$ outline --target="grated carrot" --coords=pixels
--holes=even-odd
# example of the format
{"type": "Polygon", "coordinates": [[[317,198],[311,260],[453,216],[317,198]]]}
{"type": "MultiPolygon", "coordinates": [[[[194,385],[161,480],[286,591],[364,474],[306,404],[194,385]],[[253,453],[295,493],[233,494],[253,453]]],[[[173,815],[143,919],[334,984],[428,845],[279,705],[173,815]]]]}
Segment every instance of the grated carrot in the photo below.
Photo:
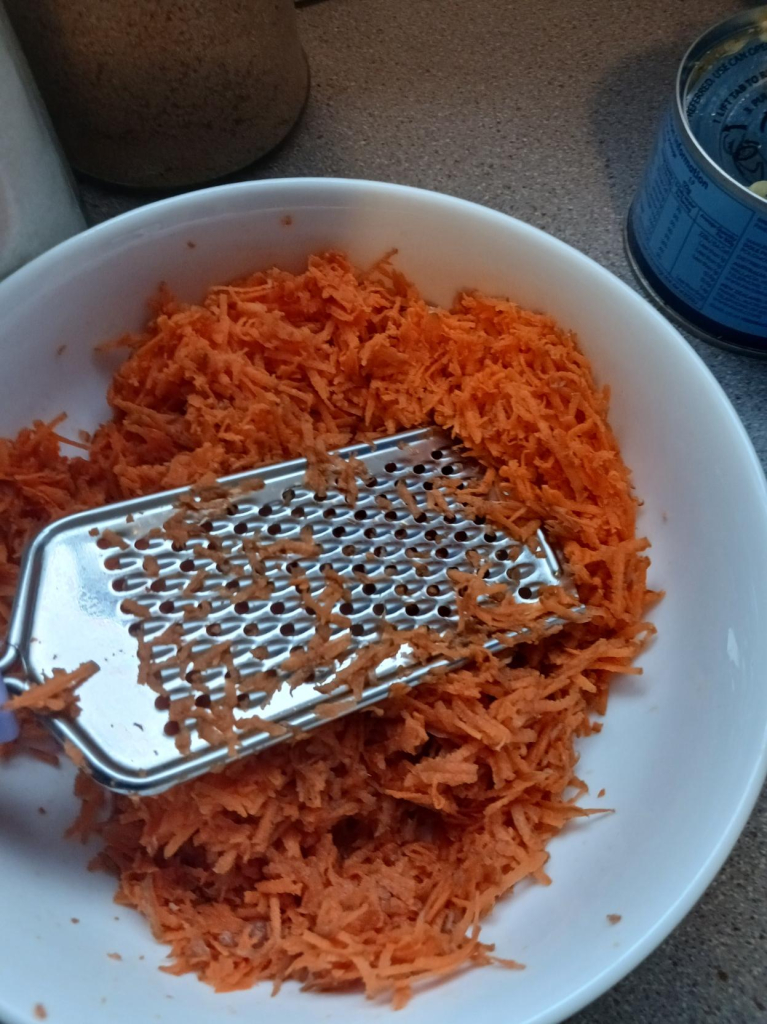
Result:
{"type": "Polygon", "coordinates": [[[71,671],[65,671],[61,669],[54,669],[50,677],[41,683],[33,685],[25,691],[7,701],[3,708],[8,711],[33,710],[39,713],[64,713],[74,716],[78,711],[78,697],[75,690],[99,671],[99,666],[92,660],[71,671]]]}
{"type": "MultiPolygon", "coordinates": [[[[192,972],[222,992],[269,979],[277,990],[288,979],[319,990],[359,987],[400,1007],[423,980],[492,962],[515,967],[480,939],[481,920],[525,877],[546,884],[547,843],[572,819],[591,813],[573,801],[585,789],[576,776],[576,740],[598,731],[615,673],[627,672],[649,635],[646,544],[635,534],[637,499],[607,419],[609,392],[598,386],[575,338],[548,317],[481,294],[461,294],[450,311],[431,308],[387,259],[360,273],[339,253],[313,257],[301,275],[274,270],[211,290],[201,305],[183,305],[162,292],[146,333],[123,340],[129,354],[108,389],[113,418],[92,436],[89,461],[61,456],[55,426],[38,423],[0,446],[0,625],[7,614],[22,546],[45,523],[64,513],[312,453],[312,482],[321,488],[329,451],[348,443],[435,423],[461,440],[487,474],[472,498],[478,510],[492,489],[494,523],[522,543],[542,526],[561,549],[588,614],[498,656],[465,638],[469,666],[433,677],[416,689],[395,688],[388,701],[154,798],[117,799],[108,811],[93,786],[79,786],[84,803],[76,834],[98,827],[104,841],[102,860],[119,872],[118,902],[140,909],[157,939],[171,945],[171,973],[192,972]]],[[[462,597],[465,615],[481,606],[503,622],[522,622],[525,612],[480,600],[488,587],[478,571],[462,597]]],[[[319,631],[343,585],[329,578],[330,604],[316,598],[319,631]]],[[[427,505],[447,513],[443,498],[430,491],[427,505]]]]}

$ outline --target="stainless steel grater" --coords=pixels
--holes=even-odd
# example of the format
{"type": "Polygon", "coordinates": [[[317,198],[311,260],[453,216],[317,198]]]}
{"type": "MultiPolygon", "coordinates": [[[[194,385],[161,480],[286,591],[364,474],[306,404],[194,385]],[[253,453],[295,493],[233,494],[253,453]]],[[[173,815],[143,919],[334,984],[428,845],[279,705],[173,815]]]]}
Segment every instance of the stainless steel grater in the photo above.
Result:
{"type": "MultiPolygon", "coordinates": [[[[411,629],[420,625],[444,634],[457,610],[451,571],[475,571],[478,559],[488,566],[486,580],[505,584],[517,602],[535,603],[540,587],[558,585],[561,575],[555,555],[539,531],[534,551],[472,517],[460,500],[460,483],[477,478],[478,469],[447,437],[433,430],[420,430],[342,449],[337,455],[365,473],[354,504],[332,483],[324,496],[308,489],[306,460],[296,460],[225,478],[217,484],[227,499],[198,526],[208,540],[172,541],[163,528],[193,492],[189,487],[81,513],[54,522],[39,534],[25,555],[5,653],[0,658],[0,669],[12,694],[39,683],[56,668],[73,669],[93,659],[101,669],[79,690],[80,712],[77,718],[51,717],[52,730],[79,749],[96,779],[117,792],[153,794],[243,754],[262,750],[283,738],[260,731],[243,733],[234,752],[226,743],[210,744],[191,726],[191,749],[182,754],[167,731],[167,708],[150,687],[137,685],[138,633],[149,643],[174,624],[195,655],[228,642],[229,660],[241,674],[273,676],[277,689],[266,703],[262,690],[240,695],[234,717],[256,713],[269,723],[288,727],[287,737],[325,722],[322,704],[342,700],[349,691],[325,692],[345,658],[324,668],[319,678],[292,688],[284,665],[292,652],[305,650],[317,626],[296,588],[297,574],[310,594],[321,593],[329,571],[340,575],[348,591],[331,632],[349,635],[345,659],[376,644],[383,628],[411,629]],[[294,542],[308,526],[321,551],[310,559],[283,555],[265,559],[264,571],[271,593],[234,601],[238,591],[247,595],[253,581],[243,545],[254,535],[263,543],[294,542]],[[205,611],[204,618],[185,618],[194,604],[205,611]]],[[[155,648],[155,666],[171,701],[194,698],[195,706],[210,706],[227,692],[226,666],[214,663],[190,683],[191,673],[181,677],[161,644],[155,648]]],[[[444,657],[415,665],[405,646],[374,669],[354,710],[384,699],[394,681],[414,685],[435,669],[456,663],[444,657]]],[[[493,650],[509,644],[509,636],[489,638],[484,645],[493,650]]],[[[555,628],[562,621],[550,616],[545,625],[555,628]]]]}

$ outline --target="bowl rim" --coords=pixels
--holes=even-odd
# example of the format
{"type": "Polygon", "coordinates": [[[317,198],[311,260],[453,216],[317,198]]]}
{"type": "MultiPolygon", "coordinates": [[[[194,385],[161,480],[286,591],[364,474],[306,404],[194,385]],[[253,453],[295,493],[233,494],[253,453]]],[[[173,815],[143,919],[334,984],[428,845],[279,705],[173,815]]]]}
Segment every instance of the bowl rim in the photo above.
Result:
{"type": "MultiPolygon", "coordinates": [[[[696,375],[718,402],[721,413],[728,418],[762,498],[762,510],[767,528],[767,476],[747,431],[719,381],[700,356],[673,325],[637,291],[591,257],[553,235],[504,212],[465,199],[429,189],[359,178],[295,176],[283,178],[266,178],[207,187],[147,203],[102,222],[57,244],[0,281],[0,306],[12,300],[15,294],[26,295],[28,283],[66,260],[72,264],[91,249],[123,235],[127,231],[155,226],[178,212],[179,224],[198,209],[223,198],[220,213],[226,214],[225,202],[228,196],[273,191],[284,192],[286,206],[291,194],[322,190],[339,192],[339,198],[390,195],[441,204],[504,225],[512,224],[515,231],[543,241],[567,259],[582,263],[609,288],[617,289],[629,306],[642,311],[677,351],[687,373],[696,375]]],[[[767,777],[767,727],[749,776],[719,836],[680,893],[647,931],[614,961],[555,1004],[518,1023],[523,1024],[560,1024],[608,991],[650,955],[693,908],[723,866],[745,826],[767,777]]],[[[0,1014],[6,1024],[33,1024],[32,1015],[20,1015],[4,1003],[0,994],[0,1014]]]]}

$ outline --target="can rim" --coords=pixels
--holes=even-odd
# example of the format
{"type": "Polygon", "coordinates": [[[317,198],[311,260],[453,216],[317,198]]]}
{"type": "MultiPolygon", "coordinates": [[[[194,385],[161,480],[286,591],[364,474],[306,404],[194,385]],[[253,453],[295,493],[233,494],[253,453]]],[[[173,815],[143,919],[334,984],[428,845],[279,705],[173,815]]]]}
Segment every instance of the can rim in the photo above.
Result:
{"type": "Polygon", "coordinates": [[[694,149],[699,160],[704,163],[708,172],[724,187],[756,212],[767,215],[767,200],[760,197],[725,171],[706,151],[697,140],[690,126],[685,109],[684,91],[692,70],[709,49],[739,30],[754,26],[760,20],[764,20],[765,32],[767,32],[767,5],[760,5],[737,14],[717,23],[698,36],[685,53],[678,67],[675,84],[675,95],[674,112],[682,127],[687,141],[694,149]]]}

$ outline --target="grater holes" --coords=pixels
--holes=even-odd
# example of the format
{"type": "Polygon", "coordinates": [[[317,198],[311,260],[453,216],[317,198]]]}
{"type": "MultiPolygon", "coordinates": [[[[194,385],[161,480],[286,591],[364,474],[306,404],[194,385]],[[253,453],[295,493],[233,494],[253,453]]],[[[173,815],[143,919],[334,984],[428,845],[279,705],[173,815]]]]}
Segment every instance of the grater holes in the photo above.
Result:
{"type": "Polygon", "coordinates": [[[434,553],[436,557],[441,559],[445,559],[449,558],[449,550],[445,547],[437,547],[434,553]]]}
{"type": "Polygon", "coordinates": [[[265,517],[272,515],[273,511],[271,504],[265,504],[260,507],[258,511],[260,516],[265,517]]]}
{"type": "Polygon", "coordinates": [[[484,535],[484,540],[488,543],[494,543],[497,539],[497,535],[491,531],[487,531],[484,535]]]}
{"type": "Polygon", "coordinates": [[[233,503],[226,507],[226,515],[230,517],[235,516],[239,514],[239,507],[233,503]]]}
{"type": "Polygon", "coordinates": [[[209,709],[211,708],[212,704],[211,698],[209,694],[204,694],[204,693],[197,696],[195,700],[195,704],[198,708],[209,709]]]}
{"type": "Polygon", "coordinates": [[[507,570],[506,574],[509,579],[515,581],[520,581],[528,578],[534,574],[535,570],[531,565],[521,565],[519,566],[512,566],[507,570]]]}
{"type": "Polygon", "coordinates": [[[422,512],[414,517],[415,523],[422,524],[428,521],[428,517],[426,513],[422,512]]]}
{"type": "Polygon", "coordinates": [[[245,636],[251,637],[257,635],[259,631],[258,627],[256,623],[247,623],[243,628],[243,632],[245,636]]]}
{"type": "Polygon", "coordinates": [[[384,468],[387,473],[393,473],[397,472],[398,468],[397,464],[393,462],[386,463],[384,468]]]}
{"type": "Polygon", "coordinates": [[[342,554],[346,557],[353,557],[356,553],[356,549],[354,545],[350,544],[347,544],[342,547],[342,554]]]}
{"type": "Polygon", "coordinates": [[[446,524],[453,525],[456,521],[456,516],[452,513],[448,513],[443,516],[443,520],[446,524]]]}
{"type": "Polygon", "coordinates": [[[419,463],[413,467],[413,473],[417,475],[421,475],[426,471],[426,467],[422,464],[419,463]]]}
{"type": "Polygon", "coordinates": [[[519,597],[523,600],[529,600],[533,598],[533,591],[531,587],[527,585],[524,585],[519,587],[517,592],[519,597]]]}
{"type": "Polygon", "coordinates": [[[433,489],[433,482],[429,480],[428,480],[423,483],[423,490],[428,491],[434,490],[433,489]]]}
{"type": "Polygon", "coordinates": [[[212,623],[206,627],[206,632],[209,636],[214,637],[220,636],[222,632],[222,627],[220,623],[216,622],[217,623],[212,623]]]}
{"type": "Polygon", "coordinates": [[[280,601],[276,601],[271,604],[270,609],[271,612],[276,615],[280,615],[284,613],[286,609],[284,602],[280,601]]]}
{"type": "Polygon", "coordinates": [[[354,512],[354,516],[355,520],[362,521],[367,518],[367,512],[363,509],[359,509],[354,512]]]}
{"type": "Polygon", "coordinates": [[[367,527],[364,532],[364,537],[367,539],[375,539],[377,535],[377,531],[372,527],[367,527]]]}
{"type": "MultiPolygon", "coordinates": [[[[249,605],[247,601],[239,601],[234,604],[234,612],[239,616],[246,615],[249,611],[249,605]]],[[[245,627],[247,632],[247,627],[245,627]]]]}
{"type": "Polygon", "coordinates": [[[113,571],[117,570],[121,568],[121,562],[119,556],[112,555],[107,557],[104,561],[104,567],[109,571],[113,571]]]}
{"type": "Polygon", "coordinates": [[[301,505],[291,510],[291,516],[294,518],[304,518],[306,515],[306,511],[301,505]]]}
{"type": "Polygon", "coordinates": [[[370,596],[376,593],[376,586],[371,583],[364,583],[362,589],[363,592],[366,596],[370,596]]]}
{"type": "Polygon", "coordinates": [[[275,536],[281,533],[281,527],[279,523],[273,523],[268,526],[267,531],[269,535],[275,536]]]}
{"type": "Polygon", "coordinates": [[[426,592],[428,596],[433,597],[439,596],[440,592],[440,588],[435,584],[431,584],[426,587],[426,592]]]}
{"type": "Polygon", "coordinates": [[[380,558],[384,556],[385,552],[385,547],[379,545],[373,549],[373,554],[376,558],[380,558]]]}
{"type": "Polygon", "coordinates": [[[234,529],[234,533],[238,535],[243,535],[248,531],[248,526],[246,522],[242,521],[235,524],[234,529]]]}
{"type": "Polygon", "coordinates": [[[361,563],[357,563],[352,566],[352,572],[359,574],[366,574],[367,569],[365,565],[361,563]]]}
{"type": "Polygon", "coordinates": [[[325,519],[333,519],[336,515],[336,511],[333,507],[329,507],[324,510],[322,514],[325,519]]]}
{"type": "Polygon", "coordinates": [[[396,585],[394,589],[396,594],[399,596],[409,596],[409,589],[405,583],[401,583],[396,585]]]}
{"type": "Polygon", "coordinates": [[[113,590],[119,593],[124,592],[127,588],[127,580],[123,577],[118,577],[112,581],[111,585],[113,590]]]}
{"type": "Polygon", "coordinates": [[[379,480],[374,476],[370,476],[366,481],[366,486],[372,489],[379,485],[379,480]]]}
{"type": "Polygon", "coordinates": [[[392,510],[388,510],[385,514],[384,518],[388,521],[392,522],[397,520],[397,516],[396,512],[392,510]]]}
{"type": "Polygon", "coordinates": [[[390,577],[396,575],[398,571],[395,564],[390,563],[385,566],[383,571],[385,575],[390,577]]]}
{"type": "Polygon", "coordinates": [[[284,503],[288,506],[295,498],[295,491],[291,488],[289,488],[283,491],[281,496],[284,503]]]}
{"type": "Polygon", "coordinates": [[[161,602],[158,609],[161,614],[167,615],[172,614],[175,610],[175,603],[171,600],[166,600],[161,602]]]}
{"type": "Polygon", "coordinates": [[[405,611],[408,616],[414,617],[420,614],[420,608],[418,604],[414,602],[410,602],[405,607],[405,611]]]}
{"type": "Polygon", "coordinates": [[[345,616],[351,616],[354,612],[354,608],[351,602],[342,602],[339,608],[339,613],[345,616]]]}
{"type": "Polygon", "coordinates": [[[350,631],[352,635],[356,637],[360,637],[365,634],[365,630],[364,626],[360,623],[354,623],[351,627],[350,631]]]}
{"type": "Polygon", "coordinates": [[[167,585],[165,580],[161,578],[157,578],[159,579],[154,579],[150,585],[150,590],[155,593],[160,593],[165,590],[167,585]]]}
{"type": "Polygon", "coordinates": [[[334,537],[339,538],[346,534],[346,528],[340,525],[333,528],[332,533],[334,537]]]}
{"type": "Polygon", "coordinates": [[[474,523],[479,526],[484,526],[486,522],[486,518],[481,515],[477,515],[479,516],[474,517],[474,523]]]}
{"type": "Polygon", "coordinates": [[[288,622],[283,624],[280,628],[280,634],[286,637],[294,635],[295,631],[295,627],[292,623],[288,622]]]}
{"type": "Polygon", "coordinates": [[[403,528],[398,528],[394,533],[394,537],[399,540],[405,539],[407,536],[407,530],[403,528]]]}
{"type": "Polygon", "coordinates": [[[431,452],[431,458],[436,461],[440,461],[444,456],[444,452],[440,449],[436,449],[431,452]]]}
{"type": "Polygon", "coordinates": [[[454,537],[457,542],[463,543],[468,541],[468,533],[464,530],[459,530],[455,533],[454,537]]]}
{"type": "Polygon", "coordinates": [[[213,533],[215,528],[214,523],[210,520],[205,520],[200,524],[200,528],[203,533],[209,534],[213,533]]]}
{"type": "Polygon", "coordinates": [[[193,559],[188,558],[183,560],[179,563],[179,567],[180,571],[185,572],[194,572],[196,569],[196,565],[193,559]]]}
{"type": "Polygon", "coordinates": [[[438,605],[437,612],[441,617],[446,618],[451,617],[453,613],[453,610],[449,605],[438,605]]]}
{"type": "Polygon", "coordinates": [[[140,537],[135,540],[133,545],[135,549],[141,551],[147,551],[150,547],[150,542],[148,537],[140,537]]]}
{"type": "Polygon", "coordinates": [[[446,464],[448,465],[443,466],[440,471],[442,475],[448,476],[452,475],[455,471],[455,467],[451,464],[446,464]]]}
{"type": "Polygon", "coordinates": [[[377,616],[382,616],[386,613],[386,608],[384,604],[380,602],[374,604],[372,608],[373,613],[377,616]]]}
{"type": "Polygon", "coordinates": [[[410,546],[405,549],[405,555],[409,558],[413,559],[419,556],[419,553],[417,548],[413,546],[410,546]]]}
{"type": "Polygon", "coordinates": [[[495,556],[496,560],[500,561],[504,561],[508,559],[509,555],[508,550],[504,549],[500,549],[495,552],[495,556]]]}

